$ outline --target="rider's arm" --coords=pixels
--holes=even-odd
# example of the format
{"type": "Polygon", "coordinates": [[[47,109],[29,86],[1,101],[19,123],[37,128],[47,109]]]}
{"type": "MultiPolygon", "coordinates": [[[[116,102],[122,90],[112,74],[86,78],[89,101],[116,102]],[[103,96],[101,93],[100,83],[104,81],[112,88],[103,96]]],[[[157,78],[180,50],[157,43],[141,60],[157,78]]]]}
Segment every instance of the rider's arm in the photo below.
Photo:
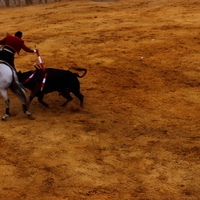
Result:
{"type": "Polygon", "coordinates": [[[24,42],[23,42],[21,47],[24,51],[33,53],[35,51],[31,49],[24,44],[24,42]]]}

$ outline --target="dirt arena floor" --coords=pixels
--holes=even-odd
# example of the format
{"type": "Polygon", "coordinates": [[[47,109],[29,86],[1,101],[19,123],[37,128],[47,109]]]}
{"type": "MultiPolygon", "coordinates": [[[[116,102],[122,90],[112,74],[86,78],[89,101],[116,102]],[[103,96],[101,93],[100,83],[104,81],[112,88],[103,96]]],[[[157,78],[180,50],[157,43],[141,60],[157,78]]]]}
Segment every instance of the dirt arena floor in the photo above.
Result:
{"type": "MultiPolygon", "coordinates": [[[[22,31],[26,45],[33,49],[38,48],[45,67],[51,67],[59,69],[67,69],[72,66],[86,68],[88,72],[85,77],[79,79],[81,83],[81,92],[85,95],[84,109],[79,109],[79,102],[75,96],[71,103],[64,108],[59,106],[66,101],[55,92],[45,96],[45,101],[50,104],[50,108],[43,107],[35,98],[31,104],[30,109],[36,119],[30,121],[22,111],[21,102],[9,91],[12,115],[5,121],[0,121],[0,200],[155,200],[200,200],[200,41],[200,4],[198,0],[134,0],[104,1],[74,0],[46,4],[22,7],[0,8],[1,26],[0,37],[3,38],[8,33],[13,34],[18,30],[22,31]]],[[[36,54],[21,51],[20,55],[15,58],[16,69],[23,72],[34,69],[33,64],[38,62],[36,54]]],[[[0,112],[3,117],[5,106],[2,97],[0,103],[0,112]]]]}

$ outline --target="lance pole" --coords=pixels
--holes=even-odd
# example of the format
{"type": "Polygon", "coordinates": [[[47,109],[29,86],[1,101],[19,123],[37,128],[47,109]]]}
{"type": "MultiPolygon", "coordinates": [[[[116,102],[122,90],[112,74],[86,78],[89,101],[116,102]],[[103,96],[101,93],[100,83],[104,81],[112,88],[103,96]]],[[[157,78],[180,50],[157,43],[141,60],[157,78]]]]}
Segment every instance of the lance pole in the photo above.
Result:
{"type": "MultiPolygon", "coordinates": [[[[38,60],[40,64],[41,69],[44,71],[45,71],[45,70],[41,57],[39,53],[39,50],[34,50],[34,52],[36,52],[38,59],[38,60]]],[[[48,72],[45,72],[44,75],[41,86],[41,92],[43,89],[46,81],[47,73],[48,72]]]]}
{"type": "Polygon", "coordinates": [[[38,59],[39,62],[42,70],[45,70],[44,67],[41,57],[39,53],[39,50],[33,50],[36,52],[38,59]]]}

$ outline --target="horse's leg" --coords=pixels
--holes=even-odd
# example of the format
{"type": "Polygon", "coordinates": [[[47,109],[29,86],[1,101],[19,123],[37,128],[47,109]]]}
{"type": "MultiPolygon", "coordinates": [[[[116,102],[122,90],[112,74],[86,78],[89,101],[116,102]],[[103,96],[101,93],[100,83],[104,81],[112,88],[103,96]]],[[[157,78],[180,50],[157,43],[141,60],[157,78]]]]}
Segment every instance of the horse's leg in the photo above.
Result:
{"type": "Polygon", "coordinates": [[[5,114],[2,118],[3,121],[8,120],[6,119],[10,116],[9,109],[10,105],[10,101],[8,97],[7,92],[6,90],[0,90],[0,92],[4,100],[5,100],[6,106],[5,114]]]}
{"type": "Polygon", "coordinates": [[[28,110],[30,102],[29,103],[29,98],[26,93],[23,87],[19,82],[15,80],[11,85],[10,88],[15,95],[22,101],[22,104],[23,112],[26,113],[29,119],[35,119],[32,116],[32,115],[28,110]]]}

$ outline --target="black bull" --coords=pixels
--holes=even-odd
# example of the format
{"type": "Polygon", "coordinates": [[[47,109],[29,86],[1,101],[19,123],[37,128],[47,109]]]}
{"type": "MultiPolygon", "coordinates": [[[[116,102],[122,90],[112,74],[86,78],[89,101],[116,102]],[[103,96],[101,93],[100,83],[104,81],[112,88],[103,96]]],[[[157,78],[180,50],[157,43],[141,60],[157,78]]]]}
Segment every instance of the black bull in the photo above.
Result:
{"type": "Polygon", "coordinates": [[[84,97],[80,92],[80,83],[78,79],[78,77],[80,78],[84,76],[87,72],[87,70],[82,68],[72,68],[78,71],[84,71],[83,75],[80,76],[78,73],[74,73],[68,70],[63,70],[51,68],[47,68],[44,70],[40,69],[36,69],[36,71],[19,72],[17,73],[19,81],[20,82],[27,88],[32,91],[31,92],[30,97],[30,102],[32,101],[34,97],[38,97],[38,101],[43,105],[48,108],[48,104],[43,101],[44,95],[52,92],[57,91],[65,98],[67,99],[65,103],[61,106],[66,106],[73,99],[70,95],[70,92],[74,94],[79,100],[80,102],[80,106],[83,107],[83,101],[84,97]],[[44,78],[45,74],[46,73],[47,73],[46,82],[45,82],[43,90],[41,91],[42,82],[44,78]],[[35,73],[32,78],[27,81],[26,80],[34,73],[35,73]]]}

